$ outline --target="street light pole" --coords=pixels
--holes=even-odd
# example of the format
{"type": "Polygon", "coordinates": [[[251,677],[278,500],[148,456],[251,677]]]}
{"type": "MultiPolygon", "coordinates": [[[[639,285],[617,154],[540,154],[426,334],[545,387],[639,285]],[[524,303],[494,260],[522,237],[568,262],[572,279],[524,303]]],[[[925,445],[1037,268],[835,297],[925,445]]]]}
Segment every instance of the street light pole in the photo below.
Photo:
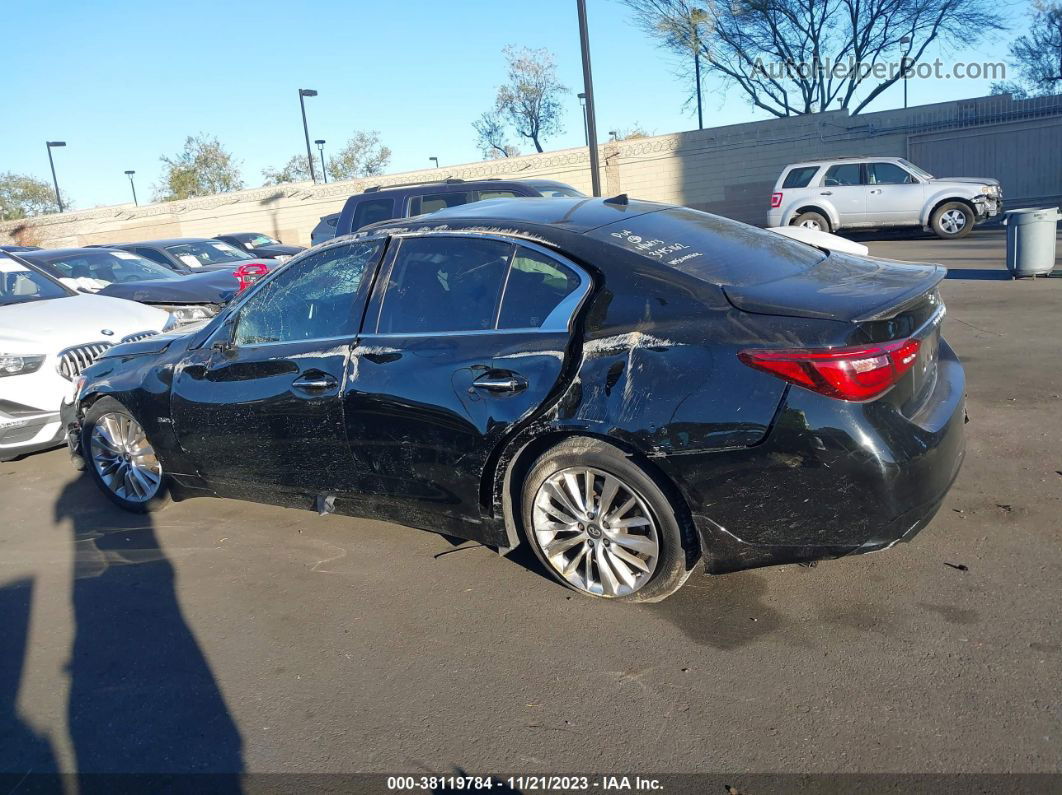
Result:
{"type": "MultiPolygon", "coordinates": [[[[908,76],[907,69],[908,55],[904,53],[901,59],[901,71],[903,79],[904,95],[904,108],[907,109],[908,105],[908,76]]],[[[905,36],[900,39],[900,44],[909,45],[911,42],[911,37],[905,36]]]]}
{"type": "Polygon", "coordinates": [[[439,161],[438,157],[434,156],[430,156],[428,159],[435,162],[435,167],[439,169],[439,161]]]}
{"type": "Polygon", "coordinates": [[[46,146],[48,154],[55,192],[56,201],[60,213],[64,212],[64,208],[61,197],[60,190],[58,185],[52,152],[52,147],[66,147],[65,141],[46,141],[46,146]]]}
{"type": "Polygon", "coordinates": [[[314,143],[318,146],[320,157],[323,182],[327,185],[328,179],[324,153],[323,148],[327,140],[321,139],[316,139],[314,143]]]}
{"type": "Polygon", "coordinates": [[[697,101],[698,129],[704,130],[703,120],[702,103],[701,80],[700,57],[699,49],[694,53],[695,65],[695,77],[697,101]]]}
{"type": "Polygon", "coordinates": [[[129,179],[135,206],[138,206],[138,202],[136,193],[135,189],[134,178],[135,170],[127,170],[124,172],[128,177],[129,179]]]}
{"type": "Polygon", "coordinates": [[[306,97],[314,97],[318,95],[317,90],[299,88],[299,93],[300,105],[302,117],[308,162],[311,178],[314,183],[317,181],[314,168],[314,164],[310,144],[304,99],[306,97]]]}
{"type": "Polygon", "coordinates": [[[584,145],[589,145],[589,136],[587,122],[586,93],[580,92],[577,96],[580,101],[581,111],[584,130],[584,145]]]}
{"type": "Polygon", "coordinates": [[[584,88],[586,96],[586,136],[590,162],[592,192],[593,196],[601,196],[601,188],[597,142],[596,122],[588,32],[587,18],[585,0],[576,0],[578,14],[584,88]]]}

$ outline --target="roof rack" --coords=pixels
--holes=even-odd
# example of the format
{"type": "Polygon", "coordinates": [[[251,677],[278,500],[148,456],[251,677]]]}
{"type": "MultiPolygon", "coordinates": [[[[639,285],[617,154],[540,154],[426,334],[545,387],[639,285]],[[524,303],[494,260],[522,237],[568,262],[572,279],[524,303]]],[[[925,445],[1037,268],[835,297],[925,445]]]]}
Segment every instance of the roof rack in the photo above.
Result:
{"type": "Polygon", "coordinates": [[[452,177],[439,180],[419,180],[409,182],[370,186],[364,189],[363,193],[377,192],[381,190],[419,185],[436,184],[465,183],[464,179],[452,177]]]}

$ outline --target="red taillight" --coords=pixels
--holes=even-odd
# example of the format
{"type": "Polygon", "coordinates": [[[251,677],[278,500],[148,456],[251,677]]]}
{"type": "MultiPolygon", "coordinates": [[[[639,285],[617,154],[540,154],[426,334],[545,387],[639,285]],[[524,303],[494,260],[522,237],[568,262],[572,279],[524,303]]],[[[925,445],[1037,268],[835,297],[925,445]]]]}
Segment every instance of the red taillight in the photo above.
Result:
{"type": "Polygon", "coordinates": [[[250,286],[262,276],[268,272],[268,267],[262,263],[247,263],[236,268],[233,273],[239,284],[238,292],[242,291],[250,286]]]}
{"type": "Polygon", "coordinates": [[[746,350],[737,354],[740,360],[751,367],[770,373],[790,382],[830,397],[850,401],[865,401],[879,396],[895,385],[916,361],[921,343],[916,338],[879,344],[820,350],[797,349],[777,350],[746,350]]]}
{"type": "Polygon", "coordinates": [[[771,196],[771,202],[770,204],[771,208],[778,208],[781,206],[783,195],[781,192],[774,192],[771,196]]]}

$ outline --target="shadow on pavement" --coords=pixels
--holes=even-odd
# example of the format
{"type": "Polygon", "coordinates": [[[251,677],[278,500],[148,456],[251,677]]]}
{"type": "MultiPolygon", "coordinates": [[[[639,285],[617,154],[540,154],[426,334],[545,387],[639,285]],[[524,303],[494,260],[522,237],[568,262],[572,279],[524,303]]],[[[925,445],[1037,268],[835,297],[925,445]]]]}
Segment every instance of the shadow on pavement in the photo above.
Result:
{"type": "Polygon", "coordinates": [[[55,522],[71,522],[74,562],[72,592],[75,633],[69,670],[71,682],[68,716],[70,734],[82,790],[112,791],[132,782],[110,780],[105,774],[116,773],[153,778],[193,773],[224,774],[210,777],[210,791],[239,791],[243,765],[241,736],[193,633],[184,618],[176,595],[173,567],[158,543],[151,516],[126,513],[108,503],[86,475],[66,485],[55,507],[55,522]]]}
{"type": "Polygon", "coordinates": [[[1011,280],[1011,276],[1008,270],[996,270],[969,268],[949,268],[946,279],[1007,281],[1011,280]]]}

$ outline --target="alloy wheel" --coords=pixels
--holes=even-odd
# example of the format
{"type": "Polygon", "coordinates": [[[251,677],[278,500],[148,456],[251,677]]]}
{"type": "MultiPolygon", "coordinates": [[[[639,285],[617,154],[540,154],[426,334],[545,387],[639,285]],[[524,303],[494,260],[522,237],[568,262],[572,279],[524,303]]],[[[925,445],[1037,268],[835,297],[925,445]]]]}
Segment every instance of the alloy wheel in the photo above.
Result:
{"type": "Polygon", "coordinates": [[[90,440],[90,452],[93,465],[102,482],[117,496],[130,502],[141,503],[147,502],[158,494],[162,480],[162,469],[142,427],[128,415],[117,413],[106,413],[97,418],[92,428],[90,440]]]}
{"type": "Polygon", "coordinates": [[[575,467],[561,470],[548,477],[538,489],[533,503],[532,516],[535,539],[549,564],[563,579],[576,588],[594,595],[613,597],[634,593],[647,583],[655,571],[660,555],[660,538],[653,515],[644,499],[635,489],[613,474],[593,468],[575,467]]]}
{"type": "Polygon", "coordinates": [[[939,222],[942,230],[948,234],[956,234],[964,228],[967,222],[966,216],[961,210],[955,209],[951,209],[942,214],[939,222]]]}
{"type": "Polygon", "coordinates": [[[817,220],[805,220],[799,224],[800,227],[813,230],[821,231],[821,225],[817,220]]]}

